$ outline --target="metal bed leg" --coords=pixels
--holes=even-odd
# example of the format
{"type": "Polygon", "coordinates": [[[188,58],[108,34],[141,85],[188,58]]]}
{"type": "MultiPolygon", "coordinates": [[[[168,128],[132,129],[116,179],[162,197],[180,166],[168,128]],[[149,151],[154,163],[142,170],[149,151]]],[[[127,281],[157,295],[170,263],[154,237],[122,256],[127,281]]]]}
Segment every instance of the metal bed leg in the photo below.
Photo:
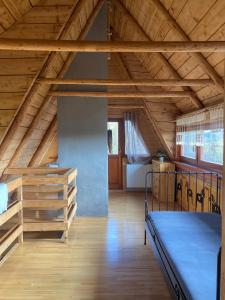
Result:
{"type": "Polygon", "coordinates": [[[144,245],[148,244],[147,243],[147,241],[146,230],[144,232],[144,245]]]}

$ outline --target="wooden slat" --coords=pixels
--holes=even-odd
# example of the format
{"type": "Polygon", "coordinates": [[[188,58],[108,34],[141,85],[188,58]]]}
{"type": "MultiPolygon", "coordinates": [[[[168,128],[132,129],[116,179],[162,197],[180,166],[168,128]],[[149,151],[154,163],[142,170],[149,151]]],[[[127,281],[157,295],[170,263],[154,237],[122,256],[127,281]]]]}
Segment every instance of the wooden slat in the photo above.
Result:
{"type": "Polygon", "coordinates": [[[35,168],[30,167],[28,168],[7,168],[4,173],[4,174],[9,175],[37,175],[54,174],[64,174],[70,170],[67,168],[58,168],[40,167],[33,167],[35,168]]]}
{"type": "Polygon", "coordinates": [[[49,177],[43,176],[24,176],[23,179],[23,184],[26,185],[30,185],[53,184],[66,184],[67,182],[67,177],[65,176],[60,176],[60,175],[56,177],[47,176],[49,177]]]}
{"type": "Polygon", "coordinates": [[[28,232],[45,231],[63,231],[67,229],[67,224],[62,222],[43,222],[35,223],[37,222],[32,222],[26,223],[25,221],[23,228],[24,232],[28,232]]]}
{"type": "Polygon", "coordinates": [[[1,226],[11,218],[15,215],[21,210],[22,210],[22,202],[20,201],[16,203],[7,210],[0,215],[0,226],[1,226]]]}
{"type": "Polygon", "coordinates": [[[23,233],[23,227],[21,224],[16,230],[12,233],[11,234],[0,246],[0,255],[2,255],[13,242],[23,233]]]}
{"type": "Polygon", "coordinates": [[[67,223],[68,229],[69,229],[71,225],[73,220],[76,213],[77,207],[77,203],[75,203],[71,210],[70,209],[68,220],[68,225],[67,223]]]}
{"type": "MultiPolygon", "coordinates": [[[[139,38],[143,40],[152,41],[152,40],[148,34],[143,29],[139,24],[136,19],[135,19],[121,2],[117,0],[115,2],[115,0],[112,2],[116,4],[116,10],[119,10],[122,14],[127,20],[127,22],[138,34],[139,38]]],[[[178,79],[182,79],[182,78],[175,68],[173,66],[165,57],[162,53],[157,53],[156,56],[159,61],[165,69],[172,77],[173,78],[178,79]]],[[[195,107],[200,108],[204,107],[203,106],[203,105],[196,95],[191,96],[191,100],[195,107]]],[[[184,86],[183,90],[185,90],[190,91],[191,89],[187,87],[185,88],[184,86]]],[[[152,69],[152,65],[151,63],[151,67],[152,69]]],[[[115,30],[114,26],[113,29],[115,30]]]]}
{"type": "Polygon", "coordinates": [[[23,208],[29,208],[35,210],[56,210],[61,209],[67,206],[68,205],[68,201],[56,199],[35,199],[31,200],[25,199],[23,201],[23,208]]]}
{"type": "Polygon", "coordinates": [[[29,168],[31,166],[39,166],[42,160],[49,148],[52,142],[56,135],[57,125],[57,120],[55,116],[54,118],[50,124],[41,142],[35,152],[29,164],[29,168]]]}
{"type": "Polygon", "coordinates": [[[5,181],[4,181],[7,185],[8,188],[8,192],[11,192],[18,188],[22,186],[22,178],[20,177],[15,178],[11,179],[11,178],[5,181]]]}
{"type": "Polygon", "coordinates": [[[64,174],[64,175],[68,177],[68,184],[70,184],[76,177],[78,172],[77,169],[71,168],[64,174]]]}
{"type": "Polygon", "coordinates": [[[75,200],[74,199],[77,193],[77,187],[74,187],[74,188],[71,192],[68,197],[68,206],[70,206],[71,202],[75,200]]]}
{"type": "MultiPolygon", "coordinates": [[[[197,54],[192,54],[195,59],[199,62],[201,66],[205,71],[214,81],[220,89],[221,90],[223,90],[223,86],[224,84],[222,78],[218,75],[214,69],[208,62],[204,56],[200,53],[195,53],[197,54]]],[[[184,41],[190,41],[189,37],[187,36],[185,32],[178,24],[168,12],[165,8],[160,1],[156,0],[150,0],[164,16],[168,22],[170,26],[176,30],[184,41]]]]}

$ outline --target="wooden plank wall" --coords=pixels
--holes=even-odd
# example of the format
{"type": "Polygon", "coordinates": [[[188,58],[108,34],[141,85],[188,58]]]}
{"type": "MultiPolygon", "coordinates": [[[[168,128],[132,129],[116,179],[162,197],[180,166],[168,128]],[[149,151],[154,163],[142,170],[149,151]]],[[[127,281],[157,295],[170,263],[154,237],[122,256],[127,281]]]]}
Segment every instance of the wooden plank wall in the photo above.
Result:
{"type": "MultiPolygon", "coordinates": [[[[151,155],[155,155],[156,151],[159,149],[164,149],[163,145],[159,141],[157,134],[152,126],[151,122],[149,120],[145,110],[143,108],[139,109],[135,109],[138,113],[138,119],[140,127],[141,132],[146,143],[150,151],[151,155]]],[[[111,54],[110,59],[108,62],[108,75],[110,79],[128,79],[128,67],[124,55],[111,54]]],[[[117,109],[113,108],[113,109],[109,108],[109,117],[114,118],[118,117],[122,119],[124,112],[134,110],[129,108],[133,106],[138,105],[143,107],[143,99],[131,99],[133,100],[127,99],[109,99],[108,102],[109,105],[114,105],[123,106],[123,109],[119,108],[117,109]]],[[[130,92],[136,90],[135,87],[109,87],[107,91],[117,92],[126,90],[130,92]]],[[[135,56],[132,55],[133,58],[133,62],[137,61],[135,56]]]]}
{"type": "MultiPolygon", "coordinates": [[[[35,80],[38,75],[42,77],[55,77],[60,76],[64,70],[64,66],[68,63],[69,53],[53,53],[47,56],[47,53],[13,52],[5,52],[0,53],[0,66],[4,66],[4,73],[0,80],[0,88],[5,98],[4,102],[13,103],[8,109],[8,114],[5,114],[5,106],[3,111],[0,110],[0,123],[1,121],[1,115],[8,117],[5,123],[1,123],[2,134],[14,117],[13,128],[16,130],[7,131],[7,135],[2,135],[2,143],[0,147],[1,158],[0,165],[0,173],[10,163],[11,167],[18,167],[27,166],[37,148],[56,112],[56,100],[52,99],[49,104],[43,107],[48,98],[47,94],[50,87],[35,83],[35,80]],[[17,65],[18,74],[15,76],[15,62],[17,65]],[[19,126],[15,126],[20,119],[19,126]],[[22,102],[24,106],[18,107],[22,102]],[[17,119],[14,118],[16,112],[17,119]],[[21,141],[23,142],[21,147],[21,141]]],[[[98,1],[94,0],[76,1],[66,0],[62,2],[54,0],[34,2],[35,7],[25,15],[23,19],[15,24],[0,36],[12,38],[20,36],[27,38],[32,38],[32,37],[41,38],[57,39],[62,37],[66,39],[77,39],[82,32],[98,1]],[[74,8],[75,20],[70,20],[69,16],[72,11],[74,8]]]]}
{"type": "MultiPolygon", "coordinates": [[[[169,15],[176,21],[178,25],[188,36],[192,40],[224,40],[225,36],[224,29],[224,17],[225,4],[223,0],[218,1],[212,0],[202,1],[180,0],[162,0],[161,2],[168,11],[169,15]]],[[[129,21],[129,19],[124,17],[119,6],[115,4],[113,14],[112,21],[120,23],[112,27],[116,28],[119,34],[122,39],[145,40],[143,32],[153,40],[163,40],[167,41],[178,40],[183,40],[180,33],[171,24],[158,9],[154,4],[153,0],[146,1],[136,0],[138,1],[124,0],[120,0],[137,22],[138,26],[134,27],[129,21]]],[[[163,55],[176,72],[183,78],[208,78],[208,76],[204,71],[202,66],[199,62],[192,54],[184,53],[165,53],[163,55]]],[[[140,55],[144,64],[150,68],[152,77],[157,78],[172,78],[173,74],[166,69],[159,60],[157,54],[140,55]]],[[[204,105],[210,104],[222,100],[223,92],[215,86],[207,86],[203,87],[192,87],[196,94],[204,105]]],[[[217,74],[222,78],[224,72],[223,67],[224,55],[221,53],[205,53],[204,56],[214,69],[217,74]]],[[[186,99],[177,99],[177,106],[183,113],[193,109],[192,103],[186,99]]]]}

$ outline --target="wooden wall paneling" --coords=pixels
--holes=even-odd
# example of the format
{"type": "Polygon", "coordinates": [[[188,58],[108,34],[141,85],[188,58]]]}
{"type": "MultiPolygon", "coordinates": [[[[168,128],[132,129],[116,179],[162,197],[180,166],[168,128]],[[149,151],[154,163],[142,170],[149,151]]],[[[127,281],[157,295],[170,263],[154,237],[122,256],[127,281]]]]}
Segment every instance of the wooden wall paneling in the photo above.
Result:
{"type": "Polygon", "coordinates": [[[34,23],[38,24],[39,23],[44,24],[42,23],[48,24],[46,23],[53,24],[64,24],[66,18],[69,14],[71,10],[72,5],[66,5],[67,3],[65,2],[65,6],[56,6],[58,5],[47,7],[49,6],[38,6],[33,8],[30,13],[24,16],[23,21],[24,22],[33,24],[34,23]]]}
{"type": "Polygon", "coordinates": [[[152,128],[151,123],[150,123],[146,114],[146,111],[142,109],[139,109],[138,112],[138,117],[140,130],[142,134],[144,140],[147,145],[150,152],[151,156],[155,156],[155,155],[157,151],[158,150],[162,148],[162,146],[158,139],[158,137],[155,132],[152,128]]]}
{"type": "Polygon", "coordinates": [[[30,2],[28,1],[30,0],[21,0],[17,1],[9,0],[2,0],[5,6],[11,14],[13,17],[13,18],[17,20],[17,21],[20,20],[23,15],[29,11],[32,7],[30,2]]]}
{"type": "MultiPolygon", "coordinates": [[[[112,2],[116,5],[116,9],[118,9],[123,12],[123,16],[126,16],[126,18],[130,24],[131,28],[135,28],[139,35],[139,37],[145,40],[151,41],[151,40],[146,32],[141,27],[134,18],[121,3],[120,1],[116,0],[115,0],[112,2]]],[[[166,68],[169,73],[176,79],[181,79],[181,77],[173,67],[165,58],[162,54],[159,53],[158,52],[157,57],[160,61],[166,68]]],[[[202,107],[202,105],[199,99],[193,95],[192,98],[193,104],[198,108],[202,107]]],[[[189,88],[185,88],[186,90],[190,90],[189,88]]],[[[112,24],[112,26],[114,25],[116,24],[112,24]]],[[[116,31],[115,27],[114,30],[116,31]]],[[[114,20],[115,22],[115,17],[114,20]]],[[[119,26],[122,24],[118,25],[119,26]]]]}
{"type": "Polygon", "coordinates": [[[51,123],[43,138],[31,160],[29,164],[29,166],[35,167],[40,165],[41,163],[41,162],[49,149],[56,135],[56,125],[57,127],[56,116],[51,123]]]}
{"type": "MultiPolygon", "coordinates": [[[[59,65],[57,70],[58,74],[58,78],[62,77],[66,71],[70,63],[73,59],[74,58],[74,54],[67,56],[67,60],[65,62],[59,57],[59,53],[57,53],[52,56],[52,61],[51,65],[55,67],[56,66],[55,63],[56,61],[60,61],[61,63],[61,70],[60,68],[60,64],[57,65],[59,65]]],[[[103,4],[103,1],[99,1],[99,2],[96,6],[93,12],[90,11],[90,17],[85,27],[81,32],[80,34],[76,32],[76,36],[73,38],[77,38],[77,34],[79,35],[78,38],[79,39],[83,39],[85,35],[86,35],[88,31],[98,12],[103,4]]],[[[46,121],[46,117],[44,116],[40,119],[38,127],[45,130],[47,129],[48,122],[52,119],[49,114],[49,117],[47,117],[48,121],[47,123],[46,121]]],[[[56,113],[56,106],[54,109],[53,115],[57,114],[56,113]]]]}
{"type": "MultiPolygon", "coordinates": [[[[32,86],[34,87],[30,89],[30,93],[28,93],[28,97],[25,99],[27,99],[21,107],[19,116],[18,114],[16,118],[20,118],[20,115],[25,116],[25,114],[27,119],[27,117],[26,112],[30,104],[34,101],[34,103],[36,103],[37,107],[43,101],[43,97],[44,97],[46,96],[46,92],[48,91],[48,88],[40,86],[34,85],[32,86]]],[[[18,129],[17,123],[15,118],[14,122],[14,126],[10,128],[11,134],[12,135],[7,135],[7,138],[0,147],[1,149],[2,147],[2,152],[5,145],[7,149],[7,147],[10,142],[10,139],[14,134],[16,130],[14,129],[18,129]]],[[[44,66],[40,72],[36,76],[36,78],[48,67],[49,62],[49,60],[47,64],[47,58],[44,66]]],[[[75,17],[76,15],[76,9],[77,5],[75,3],[74,8],[74,9],[71,13],[71,16],[75,17]]],[[[57,37],[61,37],[64,32],[66,32],[62,29],[57,37]]],[[[84,1],[79,1],[79,6],[85,5],[84,1]]],[[[54,58],[54,54],[48,56],[50,60],[54,58]]],[[[72,20],[69,16],[67,21],[71,23],[72,25],[72,20]]],[[[30,125],[27,121],[27,125],[29,126],[30,125]]],[[[57,76],[56,72],[54,76],[57,76]]],[[[67,26],[67,30],[69,29],[67,26]]],[[[65,24],[64,29],[66,26],[65,24]]]]}
{"type": "MultiPolygon", "coordinates": [[[[162,147],[167,153],[170,158],[174,157],[173,156],[173,153],[172,153],[170,148],[167,145],[166,141],[162,136],[160,131],[157,125],[157,123],[154,116],[145,101],[143,99],[143,102],[145,109],[146,114],[148,118],[151,123],[153,129],[155,133],[158,137],[160,144],[161,142],[162,147]]],[[[131,71],[129,70],[124,61],[122,58],[121,53],[120,55],[118,54],[117,56],[121,62],[121,65],[126,72],[128,80],[133,78],[132,75],[131,71]]],[[[138,88],[135,89],[138,90],[138,88]]]]}
{"type": "Polygon", "coordinates": [[[57,134],[56,134],[49,146],[49,148],[46,153],[43,157],[40,163],[40,166],[44,166],[50,163],[55,162],[57,161],[58,155],[58,145],[57,134]]]}
{"type": "Polygon", "coordinates": [[[28,129],[22,139],[19,146],[14,154],[11,159],[9,166],[10,167],[14,166],[15,163],[18,159],[23,151],[27,143],[30,139],[32,133],[39,123],[44,113],[47,111],[49,103],[54,100],[50,96],[40,107],[37,114],[36,114],[31,123],[28,129]]]}
{"type": "Polygon", "coordinates": [[[15,23],[15,19],[8,9],[7,8],[2,0],[0,0],[0,24],[4,30],[7,30],[11,25],[15,23]]]}
{"type": "Polygon", "coordinates": [[[32,6],[38,7],[39,6],[47,6],[47,7],[51,6],[55,6],[72,5],[70,6],[76,5],[79,0],[28,0],[31,2],[32,6]]]}
{"type": "MultiPolygon", "coordinates": [[[[224,89],[223,88],[223,81],[221,77],[219,76],[201,53],[192,53],[191,56],[195,58],[201,65],[201,66],[206,73],[210,75],[210,76],[215,82],[220,90],[224,89]]],[[[167,20],[172,28],[176,30],[179,34],[182,39],[186,41],[190,41],[189,37],[186,33],[178,23],[168,12],[162,4],[157,0],[151,0],[160,12],[167,20]]],[[[204,9],[200,9],[201,12],[204,16],[203,10],[204,9]]],[[[185,14],[187,15],[187,11],[184,7],[185,14]]],[[[200,17],[200,13],[198,12],[199,17],[200,17]]],[[[202,5],[207,8],[208,10],[207,6],[202,5]]],[[[188,22],[188,25],[190,21],[185,23],[187,24],[188,22]]],[[[201,35],[201,39],[202,41],[202,37],[201,35]]]]}

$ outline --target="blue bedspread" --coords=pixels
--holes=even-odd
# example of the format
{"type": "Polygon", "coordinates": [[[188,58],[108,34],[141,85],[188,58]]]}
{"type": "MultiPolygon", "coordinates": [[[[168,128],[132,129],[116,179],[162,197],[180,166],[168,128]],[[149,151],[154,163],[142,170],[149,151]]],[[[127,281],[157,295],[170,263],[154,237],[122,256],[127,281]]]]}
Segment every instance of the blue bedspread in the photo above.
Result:
{"type": "Polygon", "coordinates": [[[221,243],[221,218],[218,214],[207,213],[173,212],[151,212],[149,217],[162,247],[183,290],[187,299],[196,300],[216,300],[217,265],[217,257],[221,243]]]}

